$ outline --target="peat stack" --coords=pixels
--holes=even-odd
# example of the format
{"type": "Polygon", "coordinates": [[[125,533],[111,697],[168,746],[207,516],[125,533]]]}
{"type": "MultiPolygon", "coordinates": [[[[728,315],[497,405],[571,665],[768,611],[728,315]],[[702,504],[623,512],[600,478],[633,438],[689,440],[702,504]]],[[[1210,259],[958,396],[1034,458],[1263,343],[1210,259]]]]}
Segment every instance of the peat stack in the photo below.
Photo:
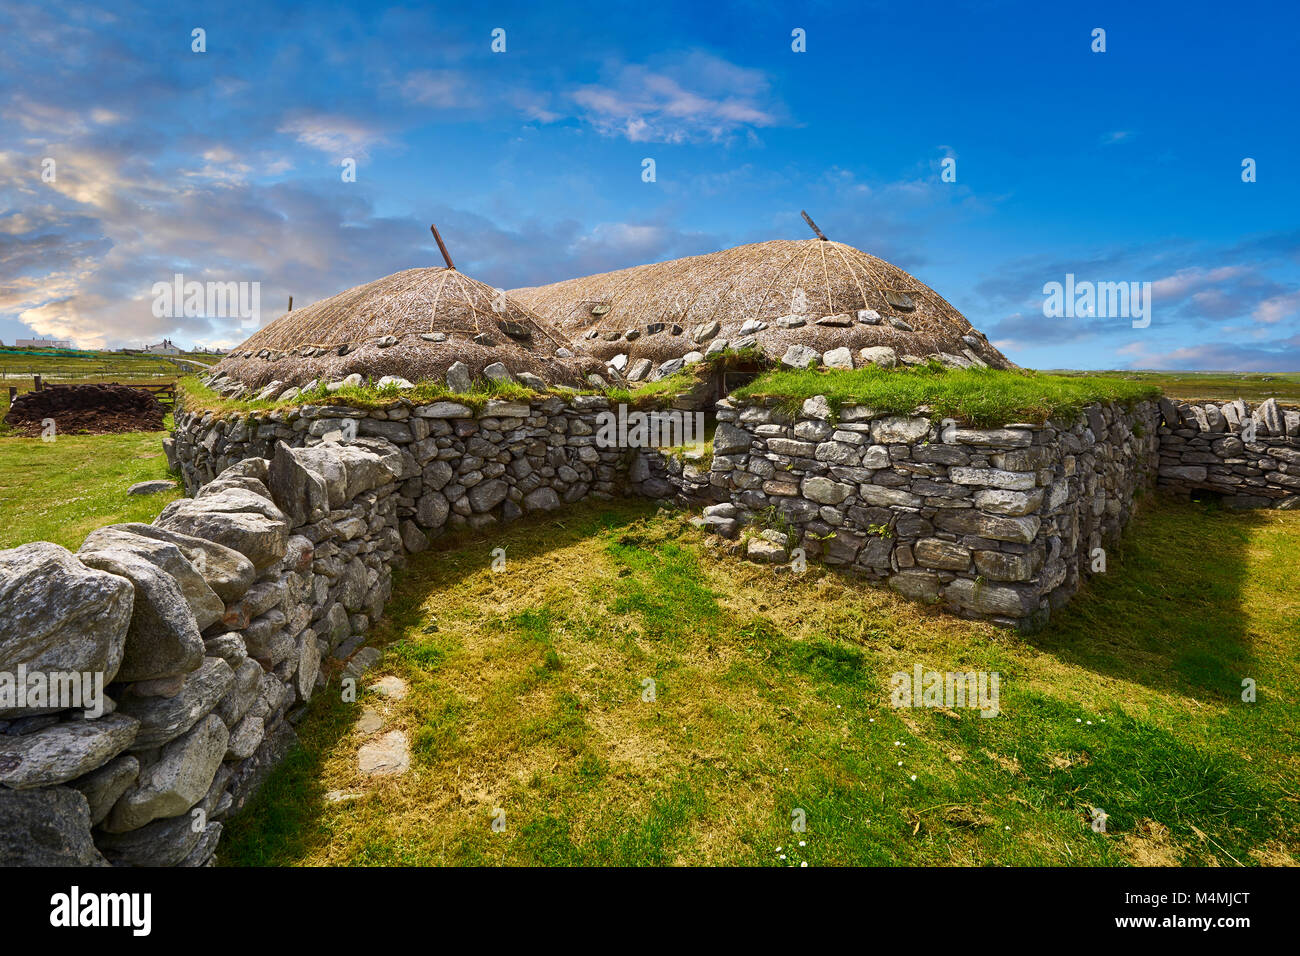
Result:
{"type": "Polygon", "coordinates": [[[163,429],[166,410],[149,391],[116,384],[48,385],[42,390],[22,393],[15,398],[4,421],[22,435],[40,435],[48,418],[54,420],[56,434],[98,434],[140,431],[159,431],[163,429]]]}

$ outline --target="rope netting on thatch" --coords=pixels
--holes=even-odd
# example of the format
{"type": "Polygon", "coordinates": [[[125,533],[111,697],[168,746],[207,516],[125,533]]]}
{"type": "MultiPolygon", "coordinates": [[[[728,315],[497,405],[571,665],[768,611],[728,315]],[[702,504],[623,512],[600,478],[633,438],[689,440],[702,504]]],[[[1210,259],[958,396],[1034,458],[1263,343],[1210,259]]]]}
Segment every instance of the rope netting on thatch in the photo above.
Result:
{"type": "Polygon", "coordinates": [[[922,357],[937,353],[960,354],[970,348],[987,364],[1006,368],[1012,364],[946,300],[902,269],[843,243],[810,239],[759,242],[713,253],[510,291],[523,305],[551,321],[583,350],[604,360],[621,353],[662,362],[708,344],[693,340],[692,330],[716,321],[722,326],[718,336],[734,341],[746,320],[767,323],[758,333],[758,348],[776,358],[791,344],[803,344],[821,351],[841,346],[886,345],[922,357]],[[818,319],[845,314],[854,320],[847,326],[817,325],[818,319]],[[776,320],[787,315],[804,319],[803,326],[782,328],[776,320]],[[877,324],[859,321],[859,311],[880,316],[877,324]],[[631,341],[625,333],[637,330],[631,341]]]}
{"type": "Polygon", "coordinates": [[[444,268],[410,269],[345,291],[301,309],[288,312],[251,336],[240,349],[257,351],[262,348],[284,351],[297,347],[335,347],[345,344],[358,344],[381,336],[442,332],[472,335],[484,334],[515,339],[522,348],[554,350],[569,343],[511,296],[457,271],[444,268]],[[501,325],[512,322],[528,332],[528,336],[508,335],[501,325]]]}
{"type": "Polygon", "coordinates": [[[510,296],[451,268],[410,269],[345,291],[301,309],[285,313],[251,336],[218,366],[219,370],[253,387],[276,381],[298,386],[314,379],[337,380],[355,372],[371,379],[393,374],[415,382],[443,376],[454,361],[464,362],[475,377],[487,366],[499,362],[514,373],[531,372],[549,383],[574,383],[599,365],[590,359],[557,359],[557,349],[575,350],[566,337],[510,296]]]}
{"type": "Polygon", "coordinates": [[[338,380],[356,372],[369,379],[393,374],[416,382],[444,376],[453,362],[464,362],[474,377],[498,361],[513,373],[529,372],[552,384],[575,384],[619,355],[627,356],[623,369],[666,362],[726,342],[728,348],[753,348],[776,361],[794,344],[823,353],[843,347],[890,346],[902,357],[938,358],[950,364],[982,363],[1001,368],[1014,366],[946,300],[902,269],[843,243],[813,239],[772,241],[505,293],[449,268],[411,269],[346,291],[280,317],[253,335],[218,366],[218,370],[255,388],[276,381],[299,386],[313,379],[338,380]],[[581,353],[570,359],[560,349],[581,353]]]}

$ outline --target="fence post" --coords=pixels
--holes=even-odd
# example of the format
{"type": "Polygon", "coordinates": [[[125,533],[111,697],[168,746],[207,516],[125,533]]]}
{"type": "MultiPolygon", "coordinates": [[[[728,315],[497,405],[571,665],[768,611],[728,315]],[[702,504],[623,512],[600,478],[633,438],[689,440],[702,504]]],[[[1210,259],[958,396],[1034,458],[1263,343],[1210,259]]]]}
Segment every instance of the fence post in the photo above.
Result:
{"type": "Polygon", "coordinates": [[[34,374],[34,390],[39,392],[43,390],[42,380],[40,374],[34,374]]]}

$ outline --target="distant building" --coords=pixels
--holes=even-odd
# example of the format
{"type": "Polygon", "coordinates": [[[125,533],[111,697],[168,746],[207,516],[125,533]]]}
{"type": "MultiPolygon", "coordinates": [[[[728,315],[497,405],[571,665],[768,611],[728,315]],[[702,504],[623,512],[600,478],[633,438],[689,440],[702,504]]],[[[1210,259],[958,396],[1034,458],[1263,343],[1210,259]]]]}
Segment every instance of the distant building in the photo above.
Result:
{"type": "Polygon", "coordinates": [[[160,343],[146,346],[143,351],[148,354],[169,355],[180,355],[182,350],[173,344],[170,339],[165,339],[160,343]]]}
{"type": "Polygon", "coordinates": [[[16,347],[21,348],[28,348],[51,349],[72,350],[76,347],[71,342],[64,340],[42,339],[16,339],[16,347]]]}

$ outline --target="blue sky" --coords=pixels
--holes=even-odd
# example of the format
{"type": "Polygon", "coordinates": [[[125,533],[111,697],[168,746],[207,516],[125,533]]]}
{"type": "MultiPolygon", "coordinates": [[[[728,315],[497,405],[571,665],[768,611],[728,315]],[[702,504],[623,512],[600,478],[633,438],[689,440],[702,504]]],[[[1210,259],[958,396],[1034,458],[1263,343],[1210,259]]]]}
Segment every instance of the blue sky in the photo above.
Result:
{"type": "Polygon", "coordinates": [[[0,0],[0,341],[37,334],[75,339],[82,346],[139,345],[168,335],[180,343],[235,344],[247,335],[236,319],[154,317],[151,287],[178,272],[193,280],[261,282],[264,319],[274,318],[290,293],[300,305],[403,268],[441,263],[427,226],[437,221],[461,270],[505,289],[768,239],[809,236],[798,214],[805,207],[828,235],[897,263],[946,296],[1014,360],[1029,367],[1300,369],[1300,141],[1296,119],[1300,18],[1296,4],[1098,3],[517,4],[311,5],[269,1],[212,8],[184,3],[28,4],[0,0]],[[1122,318],[1045,319],[1043,285],[1069,275],[1088,281],[1152,282],[1152,322],[1144,329],[1122,318]],[[206,30],[206,53],[191,52],[193,28],[206,30]],[[1241,182],[1245,157],[1257,161],[1257,182],[1241,182]],[[1093,29],[1106,30],[1106,52],[1091,52],[1093,29]],[[956,183],[941,180],[943,159],[955,159],[956,183]],[[792,30],[806,32],[806,52],[792,51],[792,30]],[[356,182],[340,176],[344,159],[356,160],[356,182]],[[496,28],[505,31],[505,53],[490,50],[496,28]],[[43,159],[55,160],[55,181],[42,181],[43,159]],[[655,160],[655,182],[642,181],[644,159],[655,160]]]}

